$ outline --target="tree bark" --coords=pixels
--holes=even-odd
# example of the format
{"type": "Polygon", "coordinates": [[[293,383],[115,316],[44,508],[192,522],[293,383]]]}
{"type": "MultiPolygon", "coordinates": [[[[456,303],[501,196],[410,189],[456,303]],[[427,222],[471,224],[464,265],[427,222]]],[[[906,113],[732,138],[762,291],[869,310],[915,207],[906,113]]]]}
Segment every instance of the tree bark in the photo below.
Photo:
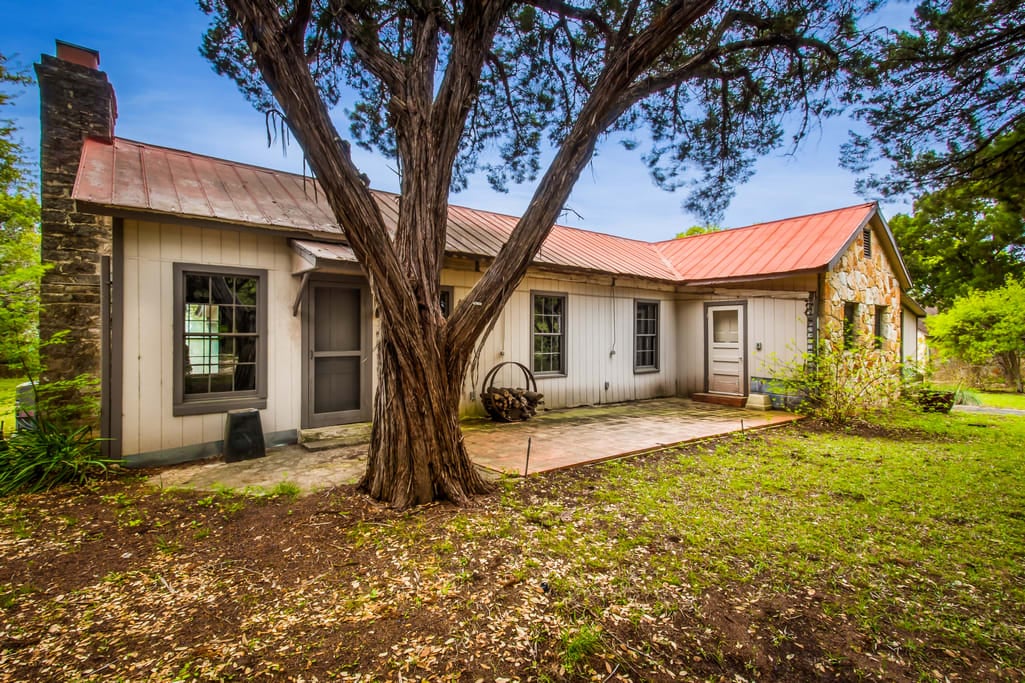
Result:
{"type": "Polygon", "coordinates": [[[374,417],[367,469],[359,488],[370,496],[399,508],[405,508],[442,499],[465,505],[475,496],[491,490],[468,458],[459,424],[458,412],[463,376],[448,372],[441,354],[427,354],[414,358],[404,357],[399,346],[390,343],[391,334],[383,330],[376,356],[379,385],[374,401],[374,417]]]}

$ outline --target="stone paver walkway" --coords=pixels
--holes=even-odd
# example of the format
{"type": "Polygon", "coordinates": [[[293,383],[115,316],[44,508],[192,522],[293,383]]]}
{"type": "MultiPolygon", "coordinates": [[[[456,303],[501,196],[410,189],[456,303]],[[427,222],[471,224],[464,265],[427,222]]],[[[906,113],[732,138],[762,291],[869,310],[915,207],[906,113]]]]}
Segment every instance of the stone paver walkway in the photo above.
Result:
{"type": "MultiPolygon", "coordinates": [[[[531,449],[528,473],[535,473],[640,453],[681,443],[747,429],[757,429],[790,422],[800,418],[790,413],[753,411],[672,398],[594,407],[547,411],[524,423],[500,424],[485,420],[468,420],[463,423],[464,437],[471,459],[493,478],[499,473],[524,474],[528,439],[531,449]]],[[[207,490],[222,487],[270,492],[280,482],[292,482],[305,493],[340,485],[357,483],[365,470],[366,446],[349,446],[314,452],[295,445],[269,450],[267,457],[232,463],[208,461],[166,469],[150,477],[150,482],[161,487],[183,487],[207,490]]]]}
{"type": "Polygon", "coordinates": [[[527,447],[530,440],[529,474],[621,457],[738,431],[763,428],[795,421],[799,416],[779,411],[756,411],[697,402],[682,398],[667,398],[595,407],[543,412],[528,422],[503,424],[482,420],[464,422],[464,437],[468,451],[475,463],[496,471],[522,475],[527,464],[527,447]]]}
{"type": "Polygon", "coordinates": [[[269,492],[279,483],[288,482],[295,484],[305,493],[340,485],[357,483],[366,468],[366,446],[350,446],[312,452],[297,444],[268,450],[266,457],[229,463],[218,460],[198,462],[167,469],[150,477],[150,483],[160,487],[180,487],[210,490],[220,487],[242,490],[246,489],[269,492]]]}
{"type": "Polygon", "coordinates": [[[978,413],[982,414],[1003,415],[1010,415],[1025,416],[1025,410],[1008,408],[1000,408],[985,406],[959,405],[954,405],[953,410],[959,412],[978,413]]]}

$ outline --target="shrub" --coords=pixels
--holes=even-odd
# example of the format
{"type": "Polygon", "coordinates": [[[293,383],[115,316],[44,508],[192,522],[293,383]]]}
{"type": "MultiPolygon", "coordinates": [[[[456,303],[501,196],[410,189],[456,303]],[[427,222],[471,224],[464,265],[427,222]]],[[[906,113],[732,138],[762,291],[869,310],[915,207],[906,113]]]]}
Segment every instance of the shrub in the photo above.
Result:
{"type": "Polygon", "coordinates": [[[789,364],[784,364],[775,381],[776,389],[790,396],[798,397],[797,409],[804,413],[838,425],[842,425],[863,417],[869,412],[887,407],[901,395],[902,373],[900,365],[869,341],[845,349],[839,335],[833,335],[820,342],[816,353],[805,353],[789,364]]]}
{"type": "Polygon", "coordinates": [[[105,473],[112,461],[100,457],[100,439],[93,436],[90,427],[67,428],[42,418],[37,418],[34,429],[21,429],[5,440],[0,441],[0,495],[40,492],[64,483],[83,483],[90,478],[105,473]]]}

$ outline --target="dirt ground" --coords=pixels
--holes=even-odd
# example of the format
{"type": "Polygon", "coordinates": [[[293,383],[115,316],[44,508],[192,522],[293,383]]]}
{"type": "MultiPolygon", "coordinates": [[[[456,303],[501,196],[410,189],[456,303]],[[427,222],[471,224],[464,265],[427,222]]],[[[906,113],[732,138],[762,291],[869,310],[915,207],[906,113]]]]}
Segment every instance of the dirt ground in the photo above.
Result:
{"type": "MultiPolygon", "coordinates": [[[[788,592],[761,594],[740,586],[723,585],[694,592],[685,584],[633,588],[628,575],[612,592],[596,585],[592,596],[546,557],[526,557],[522,539],[566,521],[515,515],[507,501],[556,500],[566,507],[590,503],[596,472],[583,468],[506,484],[471,511],[440,504],[406,513],[385,509],[345,486],[300,498],[283,495],[256,499],[227,493],[157,492],[140,480],[104,482],[87,491],[66,489],[5,506],[0,538],[0,680],[442,680],[467,681],[557,680],[640,681],[701,680],[919,680],[896,641],[890,649],[834,613],[825,587],[799,586],[788,592]]],[[[986,653],[961,650],[943,657],[945,680],[999,679],[986,653]]],[[[638,549],[638,566],[683,541],[667,536],[638,549]]]]}

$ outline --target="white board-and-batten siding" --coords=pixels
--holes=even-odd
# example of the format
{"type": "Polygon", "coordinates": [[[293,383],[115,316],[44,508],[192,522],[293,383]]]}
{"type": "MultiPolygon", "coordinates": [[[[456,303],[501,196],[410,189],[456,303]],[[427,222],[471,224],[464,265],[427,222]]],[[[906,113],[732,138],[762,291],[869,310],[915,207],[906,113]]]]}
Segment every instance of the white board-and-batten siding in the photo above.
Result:
{"type": "Polygon", "coordinates": [[[223,439],[225,420],[224,412],[201,415],[174,416],[173,266],[177,263],[200,266],[234,266],[267,270],[268,359],[267,408],[260,411],[263,430],[268,433],[298,429],[300,420],[301,396],[301,320],[290,313],[299,282],[291,274],[290,249],[285,238],[253,232],[125,220],[123,231],[123,282],[124,304],[122,378],[123,388],[122,453],[126,455],[169,450],[223,439]]]}
{"type": "MultiPolygon", "coordinates": [[[[545,395],[545,407],[549,409],[619,402],[676,395],[675,309],[673,289],[652,283],[651,289],[632,282],[628,285],[614,285],[610,277],[573,276],[531,271],[514,293],[480,348],[479,360],[466,377],[461,406],[461,414],[484,414],[478,399],[485,376],[492,367],[504,361],[515,361],[532,368],[532,293],[558,294],[566,297],[565,320],[566,371],[564,376],[537,376],[538,390],[545,395]],[[635,302],[639,300],[659,302],[658,370],[634,371],[635,302]]],[[[480,275],[468,270],[447,269],[442,272],[442,284],[453,287],[454,302],[462,302],[480,275]]],[[[495,378],[495,386],[524,387],[526,382],[521,369],[506,365],[495,378]]]]}
{"type": "Polygon", "coordinates": [[[801,292],[767,292],[761,293],[739,292],[735,293],[723,292],[703,295],[700,299],[681,300],[676,303],[676,338],[679,375],[678,391],[681,396],[705,391],[706,361],[705,353],[706,335],[705,316],[706,304],[739,302],[745,304],[744,332],[746,347],[746,374],[742,382],[746,394],[751,377],[772,377],[778,373],[781,367],[793,363],[807,348],[807,335],[806,300],[801,292]]]}
{"type": "MultiPolygon", "coordinates": [[[[128,455],[166,451],[222,440],[225,413],[174,416],[173,270],[176,263],[197,266],[234,266],[267,270],[268,379],[266,408],[260,411],[263,431],[269,433],[300,429],[303,385],[301,358],[302,316],[292,317],[292,307],[301,282],[294,274],[293,250],[285,237],[244,230],[125,220],[123,231],[123,286],[124,296],[122,381],[123,387],[122,454],[128,455]]],[[[542,377],[537,381],[548,408],[618,402],[676,394],[675,310],[672,287],[613,285],[611,279],[531,272],[518,288],[482,345],[476,369],[468,372],[461,404],[461,414],[483,414],[478,395],[486,372],[499,361],[514,360],[531,367],[532,291],[566,294],[567,373],[559,377],[542,377]],[[659,370],[634,372],[634,303],[637,299],[659,301],[659,370]]],[[[471,269],[445,268],[441,285],[453,287],[454,303],[463,299],[480,275],[471,269]]],[[[495,379],[498,385],[523,386],[522,375],[510,368],[495,379]]]]}

